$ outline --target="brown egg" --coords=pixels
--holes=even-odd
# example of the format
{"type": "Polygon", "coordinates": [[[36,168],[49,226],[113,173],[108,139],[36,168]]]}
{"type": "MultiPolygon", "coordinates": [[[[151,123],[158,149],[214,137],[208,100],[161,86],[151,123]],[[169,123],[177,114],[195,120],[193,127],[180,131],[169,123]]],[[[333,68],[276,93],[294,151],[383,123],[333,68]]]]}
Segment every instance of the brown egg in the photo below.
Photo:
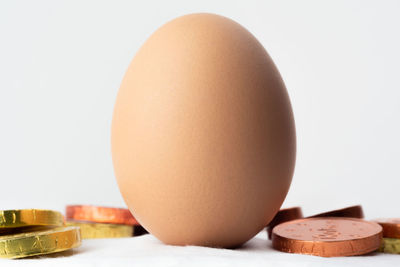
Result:
{"type": "Polygon", "coordinates": [[[265,50],[255,37],[239,24],[225,17],[209,14],[192,14],[175,19],[158,29],[142,46],[132,61],[122,82],[115,106],[112,127],[112,153],[116,176],[120,190],[131,212],[148,231],[167,244],[180,245],[198,245],[218,247],[236,247],[250,239],[266,226],[279,209],[288,191],[294,170],[296,145],[294,121],[289,97],[278,70],[265,50]]]}

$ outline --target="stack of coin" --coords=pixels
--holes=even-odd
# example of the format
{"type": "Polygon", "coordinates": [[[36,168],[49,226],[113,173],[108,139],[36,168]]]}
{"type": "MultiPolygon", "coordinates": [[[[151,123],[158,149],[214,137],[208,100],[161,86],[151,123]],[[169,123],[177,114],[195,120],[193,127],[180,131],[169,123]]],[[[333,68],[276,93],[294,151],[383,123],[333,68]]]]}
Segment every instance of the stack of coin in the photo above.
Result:
{"type": "Polygon", "coordinates": [[[390,219],[381,219],[373,220],[382,226],[383,230],[383,241],[381,246],[379,250],[380,251],[385,253],[400,254],[400,218],[394,218],[390,219]]]}
{"type": "Polygon", "coordinates": [[[25,209],[23,210],[6,210],[0,211],[0,257],[7,258],[20,258],[38,255],[48,254],[68,250],[77,247],[81,245],[81,237],[79,227],[68,227],[64,225],[64,221],[60,212],[48,210],[25,209]]]}
{"type": "Polygon", "coordinates": [[[132,215],[128,209],[119,208],[103,207],[87,205],[71,205],[66,207],[66,217],[67,221],[66,224],[70,226],[76,226],[80,227],[83,239],[102,238],[115,238],[136,236],[147,233],[132,215]]]}
{"type": "Polygon", "coordinates": [[[361,255],[375,251],[380,247],[382,240],[382,228],[378,223],[361,220],[364,216],[363,211],[361,206],[353,206],[342,209],[331,211],[303,218],[299,207],[292,208],[279,211],[267,228],[267,231],[272,231],[272,244],[273,248],[284,252],[304,254],[326,257],[344,256],[361,255]]]}

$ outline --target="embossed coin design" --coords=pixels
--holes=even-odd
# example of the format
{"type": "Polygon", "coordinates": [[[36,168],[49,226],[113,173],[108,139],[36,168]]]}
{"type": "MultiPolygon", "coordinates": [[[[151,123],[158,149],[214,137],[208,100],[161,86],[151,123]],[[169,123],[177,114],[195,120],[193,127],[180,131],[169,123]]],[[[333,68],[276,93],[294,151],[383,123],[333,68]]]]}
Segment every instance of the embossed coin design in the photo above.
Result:
{"type": "Polygon", "coordinates": [[[330,211],[322,213],[307,217],[307,218],[322,217],[341,217],[360,218],[364,218],[364,215],[362,207],[359,205],[355,205],[357,206],[352,206],[341,209],[330,211]]]}
{"type": "Polygon", "coordinates": [[[75,248],[81,245],[80,229],[77,227],[58,227],[50,230],[40,231],[10,235],[0,236],[0,257],[7,258],[20,258],[38,255],[53,253],[68,250],[72,248],[75,248]]]}
{"type": "Polygon", "coordinates": [[[391,218],[387,219],[377,219],[373,221],[381,225],[383,229],[383,237],[394,238],[400,238],[400,218],[391,218]]]}
{"type": "Polygon", "coordinates": [[[302,211],[300,207],[291,207],[293,208],[288,208],[279,210],[278,212],[272,220],[268,225],[267,228],[268,238],[271,239],[272,231],[275,226],[281,224],[281,223],[297,219],[303,218],[303,216],[302,211]]]}
{"type": "Polygon", "coordinates": [[[82,239],[105,238],[115,238],[128,237],[132,237],[134,233],[134,226],[129,225],[113,224],[93,223],[68,221],[65,223],[69,226],[75,226],[80,227],[81,231],[82,239]]]}
{"type": "Polygon", "coordinates": [[[19,210],[4,210],[0,211],[0,230],[6,228],[13,228],[35,226],[62,226],[64,223],[63,217],[61,213],[56,211],[49,210],[31,209],[23,209],[19,210]]]}
{"type": "Polygon", "coordinates": [[[120,208],[103,207],[86,205],[71,205],[66,207],[66,216],[67,220],[87,221],[91,222],[106,223],[118,224],[133,225],[140,225],[133,216],[128,209],[120,208]]]}
{"type": "Polygon", "coordinates": [[[328,217],[324,218],[312,218],[300,219],[280,224],[273,229],[272,240],[272,247],[283,252],[305,254],[326,257],[361,255],[377,250],[380,246],[382,238],[382,227],[376,223],[354,218],[347,218],[328,217]]]}

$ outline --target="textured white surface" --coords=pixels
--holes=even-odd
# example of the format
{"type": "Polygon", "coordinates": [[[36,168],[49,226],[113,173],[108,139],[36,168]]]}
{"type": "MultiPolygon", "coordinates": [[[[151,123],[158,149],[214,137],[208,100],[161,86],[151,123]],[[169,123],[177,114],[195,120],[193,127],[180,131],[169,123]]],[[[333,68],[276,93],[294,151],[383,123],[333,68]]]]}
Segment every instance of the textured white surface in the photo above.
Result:
{"type": "Polygon", "coordinates": [[[194,12],[213,12],[232,18],[250,30],[267,49],[278,67],[287,86],[292,102],[296,121],[298,148],[295,176],[284,206],[300,205],[308,215],[359,203],[364,205],[366,216],[395,217],[398,207],[400,132],[400,89],[399,71],[400,67],[400,1],[339,0],[335,1],[306,0],[302,1],[209,0],[197,1],[131,1],[27,0],[22,1],[0,1],[0,181],[8,187],[0,194],[0,209],[32,207],[45,208],[74,203],[119,206],[123,205],[113,173],[110,149],[110,126],[115,97],[126,69],[136,51],[153,31],[167,21],[181,15],[194,12]]]}
{"type": "Polygon", "coordinates": [[[132,238],[85,240],[80,248],[76,249],[71,253],[60,253],[55,256],[30,259],[10,260],[0,260],[0,267],[13,266],[72,266],[110,266],[114,267],[125,266],[183,266],[187,267],[194,266],[204,267],[217,266],[272,266],[276,267],[283,266],[294,266],[298,267],[307,266],[350,266],[376,267],[389,266],[400,266],[400,255],[395,255],[376,253],[365,256],[330,258],[324,258],[312,256],[283,253],[272,249],[265,232],[262,232],[239,249],[231,250],[189,246],[185,247],[169,246],[163,244],[151,235],[146,235],[132,238]]]}

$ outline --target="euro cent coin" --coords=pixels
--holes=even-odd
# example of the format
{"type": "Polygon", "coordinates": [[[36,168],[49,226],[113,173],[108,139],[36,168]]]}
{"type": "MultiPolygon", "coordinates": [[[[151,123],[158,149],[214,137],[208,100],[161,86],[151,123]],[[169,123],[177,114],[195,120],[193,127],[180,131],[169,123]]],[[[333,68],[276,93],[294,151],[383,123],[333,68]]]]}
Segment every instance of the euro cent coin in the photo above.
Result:
{"type": "Polygon", "coordinates": [[[381,225],[383,229],[383,237],[392,238],[400,238],[400,218],[391,218],[387,219],[377,219],[373,221],[381,225]]]}
{"type": "Polygon", "coordinates": [[[322,213],[307,217],[307,218],[320,217],[341,217],[360,218],[364,218],[364,215],[362,207],[359,205],[355,205],[357,206],[352,206],[336,210],[334,210],[322,213]]]}
{"type": "Polygon", "coordinates": [[[120,208],[103,207],[86,205],[71,205],[66,207],[66,219],[69,220],[84,221],[102,223],[120,224],[131,225],[140,225],[137,221],[133,216],[128,209],[120,208]]]}
{"type": "Polygon", "coordinates": [[[362,255],[379,249],[382,239],[382,228],[379,224],[355,218],[322,217],[324,218],[310,218],[300,219],[280,224],[273,229],[272,240],[272,247],[283,252],[305,254],[326,257],[348,256],[357,255],[362,255]]]}
{"type": "Polygon", "coordinates": [[[302,211],[300,207],[291,207],[293,208],[288,208],[279,210],[278,212],[272,220],[267,226],[267,228],[268,238],[271,239],[272,231],[275,226],[285,222],[297,219],[303,218],[303,216],[302,211]]]}

